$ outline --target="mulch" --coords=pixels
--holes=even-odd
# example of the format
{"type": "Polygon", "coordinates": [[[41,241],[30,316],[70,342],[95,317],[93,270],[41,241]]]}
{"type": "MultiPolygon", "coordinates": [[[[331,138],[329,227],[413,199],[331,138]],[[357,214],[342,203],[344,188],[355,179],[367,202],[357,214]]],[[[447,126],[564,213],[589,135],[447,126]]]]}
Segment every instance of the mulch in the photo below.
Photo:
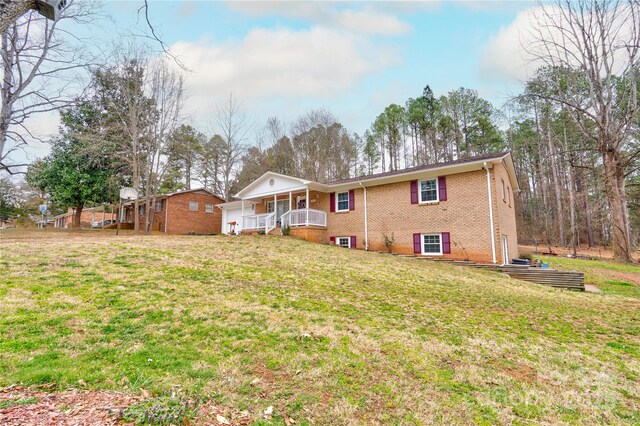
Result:
{"type": "MultiPolygon", "coordinates": [[[[32,387],[14,385],[0,390],[0,407],[6,406],[8,408],[0,408],[0,425],[5,426],[94,426],[127,425],[132,424],[123,422],[121,415],[126,408],[149,397],[145,395],[138,395],[108,390],[85,390],[79,389],[57,390],[48,385],[32,387]]],[[[211,404],[201,404],[199,411],[199,417],[191,425],[232,425],[243,426],[254,422],[252,417],[247,411],[236,411],[226,410],[211,404]]]]}
{"type": "Polygon", "coordinates": [[[91,391],[74,389],[58,392],[52,392],[45,387],[35,387],[14,386],[0,390],[0,406],[18,402],[20,405],[14,405],[0,410],[0,424],[10,426],[60,425],[61,426],[118,425],[122,424],[118,418],[121,411],[141,400],[139,396],[112,391],[91,391]],[[25,404],[20,403],[32,400],[33,402],[25,404]]]}

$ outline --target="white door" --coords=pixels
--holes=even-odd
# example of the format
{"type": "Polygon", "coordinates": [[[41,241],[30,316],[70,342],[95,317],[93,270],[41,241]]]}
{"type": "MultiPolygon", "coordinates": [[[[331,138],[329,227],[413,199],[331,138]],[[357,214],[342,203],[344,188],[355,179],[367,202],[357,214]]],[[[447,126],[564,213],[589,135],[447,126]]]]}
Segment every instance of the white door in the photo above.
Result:
{"type": "Polygon", "coordinates": [[[508,239],[506,235],[502,235],[502,250],[503,264],[509,264],[508,242],[508,239]]]}

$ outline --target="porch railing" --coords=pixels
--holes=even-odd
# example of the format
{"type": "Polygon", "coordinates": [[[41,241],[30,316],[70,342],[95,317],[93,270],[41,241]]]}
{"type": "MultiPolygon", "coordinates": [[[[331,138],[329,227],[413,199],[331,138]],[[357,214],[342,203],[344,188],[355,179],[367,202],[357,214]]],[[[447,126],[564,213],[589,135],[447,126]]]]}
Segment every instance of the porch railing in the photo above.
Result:
{"type": "Polygon", "coordinates": [[[323,211],[311,209],[297,209],[295,210],[291,210],[283,215],[281,219],[282,227],[313,226],[319,226],[326,227],[326,213],[323,211]]]}
{"type": "Polygon", "coordinates": [[[251,215],[242,217],[242,230],[257,230],[264,229],[266,234],[267,233],[276,228],[276,213],[264,213],[266,214],[251,215]]]}

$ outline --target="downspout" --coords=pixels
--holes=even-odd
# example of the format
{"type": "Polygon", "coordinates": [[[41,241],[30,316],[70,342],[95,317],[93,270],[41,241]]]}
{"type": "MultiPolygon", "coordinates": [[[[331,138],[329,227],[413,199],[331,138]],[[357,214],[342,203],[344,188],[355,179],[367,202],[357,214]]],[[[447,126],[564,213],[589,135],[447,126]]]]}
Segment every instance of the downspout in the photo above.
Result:
{"type": "Polygon", "coordinates": [[[169,197],[165,198],[166,202],[165,203],[165,222],[164,231],[165,235],[167,233],[168,225],[168,215],[169,201],[169,197]]]}
{"type": "Polygon", "coordinates": [[[368,239],[368,225],[367,204],[367,188],[363,186],[361,182],[358,182],[361,187],[363,188],[364,194],[364,225],[365,245],[365,249],[367,252],[369,248],[368,239]]]}
{"type": "Polygon", "coordinates": [[[492,263],[497,264],[496,255],[495,237],[494,222],[492,201],[491,178],[491,175],[488,167],[485,161],[483,167],[486,171],[488,192],[489,208],[490,225],[491,235],[492,259],[492,263]]]}

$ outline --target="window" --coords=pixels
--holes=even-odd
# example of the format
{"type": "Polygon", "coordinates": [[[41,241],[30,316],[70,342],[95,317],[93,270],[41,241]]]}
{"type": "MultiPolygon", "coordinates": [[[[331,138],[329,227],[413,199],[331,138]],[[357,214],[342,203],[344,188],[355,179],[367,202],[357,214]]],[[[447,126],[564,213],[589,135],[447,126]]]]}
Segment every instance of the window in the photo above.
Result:
{"type": "Polygon", "coordinates": [[[161,212],[164,208],[164,200],[157,200],[155,203],[155,208],[154,206],[155,212],[161,212]]]}
{"type": "Polygon", "coordinates": [[[420,181],[420,203],[437,202],[438,200],[438,184],[437,179],[430,179],[426,180],[420,181]]]}
{"type": "Polygon", "coordinates": [[[441,239],[441,234],[422,234],[422,254],[440,255],[442,254],[441,239]]]}
{"type": "Polygon", "coordinates": [[[214,211],[214,204],[208,203],[206,203],[205,206],[205,212],[208,213],[213,213],[214,211]]]}
{"type": "Polygon", "coordinates": [[[189,204],[189,211],[197,212],[199,209],[199,203],[194,201],[190,201],[189,204]]]}
{"type": "Polygon", "coordinates": [[[345,248],[351,248],[351,238],[349,237],[336,237],[336,245],[338,245],[345,248]]]}
{"type": "Polygon", "coordinates": [[[511,205],[511,196],[510,187],[507,186],[507,194],[509,208],[511,205]]]}
{"type": "Polygon", "coordinates": [[[342,193],[337,193],[336,203],[336,211],[340,212],[343,211],[349,211],[349,193],[347,192],[340,192],[342,193]]]}
{"type": "Polygon", "coordinates": [[[502,191],[503,202],[505,202],[507,201],[505,188],[505,184],[504,179],[501,179],[501,183],[502,191]]]}

